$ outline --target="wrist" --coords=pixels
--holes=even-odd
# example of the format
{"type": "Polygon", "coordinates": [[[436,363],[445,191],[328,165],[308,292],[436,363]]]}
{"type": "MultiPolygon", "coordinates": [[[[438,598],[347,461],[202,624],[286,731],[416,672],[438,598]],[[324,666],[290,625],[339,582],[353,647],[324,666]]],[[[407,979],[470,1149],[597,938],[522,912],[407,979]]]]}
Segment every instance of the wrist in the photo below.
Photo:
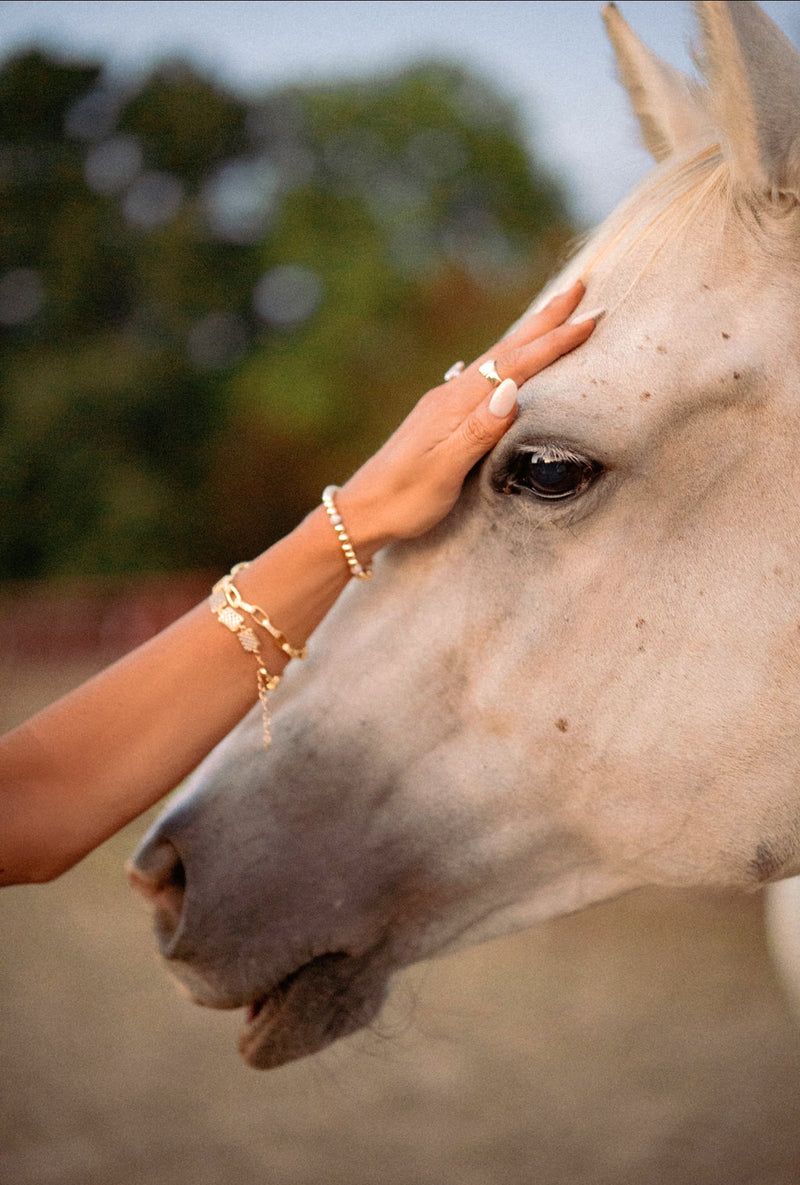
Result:
{"type": "Polygon", "coordinates": [[[340,490],[338,486],[328,485],[322,493],[322,504],[346,562],[351,576],[363,581],[367,580],[371,577],[372,571],[369,562],[362,564],[356,552],[344,523],[336,497],[340,490]]]}
{"type": "Polygon", "coordinates": [[[389,530],[384,520],[384,506],[376,498],[360,488],[357,477],[353,477],[336,492],[336,505],[344,524],[351,543],[359,562],[366,567],[370,565],[375,554],[397,538],[389,530]]]}

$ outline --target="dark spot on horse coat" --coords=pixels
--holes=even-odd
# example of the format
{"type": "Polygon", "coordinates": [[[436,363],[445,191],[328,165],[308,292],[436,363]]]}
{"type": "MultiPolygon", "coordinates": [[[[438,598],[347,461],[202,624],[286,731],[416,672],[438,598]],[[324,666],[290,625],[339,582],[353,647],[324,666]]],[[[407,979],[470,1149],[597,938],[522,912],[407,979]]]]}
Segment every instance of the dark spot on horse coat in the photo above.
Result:
{"type": "Polygon", "coordinates": [[[565,733],[568,729],[569,725],[567,719],[560,717],[555,721],[555,726],[560,732],[565,733]]]}
{"type": "Polygon", "coordinates": [[[739,380],[740,376],[739,372],[734,372],[733,375],[734,380],[739,380]]]}
{"type": "Polygon", "coordinates": [[[730,334],[723,331],[722,334],[723,339],[727,340],[729,339],[731,335],[730,334]]]}
{"type": "Polygon", "coordinates": [[[645,401],[651,398],[651,392],[645,390],[640,396],[641,401],[645,401]]]}
{"type": "Polygon", "coordinates": [[[635,628],[639,629],[643,628],[647,621],[641,617],[636,620],[635,624],[635,628]]]}
{"type": "Polygon", "coordinates": [[[777,850],[776,846],[767,841],[763,841],[758,844],[754,858],[750,861],[750,868],[755,878],[760,882],[768,881],[776,877],[780,872],[786,862],[785,857],[777,850]]]}
{"type": "Polygon", "coordinates": [[[656,348],[657,352],[662,354],[666,354],[668,352],[666,347],[662,345],[658,345],[656,348]]]}

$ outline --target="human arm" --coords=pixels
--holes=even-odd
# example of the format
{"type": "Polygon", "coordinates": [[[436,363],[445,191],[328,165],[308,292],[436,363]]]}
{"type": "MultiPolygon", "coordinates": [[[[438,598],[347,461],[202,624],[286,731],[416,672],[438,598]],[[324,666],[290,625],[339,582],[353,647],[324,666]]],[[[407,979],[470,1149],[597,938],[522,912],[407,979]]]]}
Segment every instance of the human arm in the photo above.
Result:
{"type": "MultiPolygon", "coordinates": [[[[53,879],[178,784],[247,712],[257,698],[254,661],[219,623],[204,602],[160,634],[0,740],[0,884],[53,879]]],[[[337,502],[361,562],[391,541],[422,534],[450,510],[468,471],[513,422],[515,407],[499,417],[490,411],[492,391],[477,369],[480,358],[455,380],[428,393],[381,450],[342,487],[337,502]]],[[[244,598],[262,606],[293,645],[300,646],[316,628],[349,580],[349,571],[323,508],[318,507],[292,532],[252,562],[236,581],[244,598]]],[[[500,374],[521,382],[588,337],[594,323],[563,325],[584,293],[578,285],[536,316],[529,318],[493,352],[500,374]]],[[[265,638],[262,648],[269,672],[280,675],[288,657],[265,638]]]]}

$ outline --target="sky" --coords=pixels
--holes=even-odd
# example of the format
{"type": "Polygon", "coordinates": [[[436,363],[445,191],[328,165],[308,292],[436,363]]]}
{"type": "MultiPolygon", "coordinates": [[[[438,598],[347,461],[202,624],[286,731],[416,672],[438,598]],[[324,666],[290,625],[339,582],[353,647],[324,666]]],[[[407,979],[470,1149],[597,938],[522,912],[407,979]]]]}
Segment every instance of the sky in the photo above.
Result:
{"type": "MultiPolygon", "coordinates": [[[[182,57],[205,69],[236,91],[256,93],[288,82],[355,78],[392,71],[422,58],[444,58],[481,72],[518,108],[530,139],[556,175],[565,181],[576,216],[588,226],[605,216],[649,167],[649,157],[639,145],[637,128],[616,78],[612,54],[604,36],[599,3],[592,0],[278,0],[15,0],[0,3],[0,57],[34,44],[52,49],[63,57],[103,59],[115,72],[140,73],[164,57],[182,57]]],[[[619,9],[649,46],[677,67],[693,73],[689,49],[693,34],[690,5],[672,0],[620,0],[619,9]]],[[[771,1],[761,5],[796,44],[800,43],[800,2],[771,1]]]]}

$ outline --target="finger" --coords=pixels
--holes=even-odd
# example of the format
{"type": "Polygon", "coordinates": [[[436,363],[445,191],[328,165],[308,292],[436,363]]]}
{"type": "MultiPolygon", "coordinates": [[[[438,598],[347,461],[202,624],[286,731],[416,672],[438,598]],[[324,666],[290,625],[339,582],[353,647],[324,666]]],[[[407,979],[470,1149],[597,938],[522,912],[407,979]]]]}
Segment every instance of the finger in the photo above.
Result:
{"type": "Polygon", "coordinates": [[[496,361],[497,372],[502,378],[511,377],[519,386],[556,360],[587,340],[594,329],[601,310],[596,310],[594,313],[578,320],[560,325],[543,336],[513,351],[499,355],[496,361]]]}
{"type": "Polygon", "coordinates": [[[495,446],[514,421],[518,408],[516,384],[510,379],[506,379],[472,412],[462,421],[453,443],[465,475],[476,462],[495,446]]]}
{"type": "Polygon", "coordinates": [[[519,324],[498,344],[498,348],[517,347],[552,330],[565,321],[579,305],[585,294],[585,287],[582,281],[578,280],[569,289],[556,295],[539,312],[524,315],[519,324]]]}
{"type": "MultiPolygon", "coordinates": [[[[597,320],[604,310],[598,309],[575,321],[558,325],[548,333],[515,349],[505,350],[495,358],[495,368],[501,380],[511,378],[519,386],[563,355],[586,341],[593,331],[597,320]]],[[[464,417],[485,400],[485,377],[477,373],[477,363],[470,366],[465,374],[449,384],[450,411],[454,417],[464,417]]],[[[426,399],[432,397],[436,393],[430,392],[426,399]]]]}
{"type": "Polygon", "coordinates": [[[495,388],[488,402],[488,412],[496,418],[505,419],[515,414],[518,406],[518,387],[512,378],[506,378],[495,388]]]}

